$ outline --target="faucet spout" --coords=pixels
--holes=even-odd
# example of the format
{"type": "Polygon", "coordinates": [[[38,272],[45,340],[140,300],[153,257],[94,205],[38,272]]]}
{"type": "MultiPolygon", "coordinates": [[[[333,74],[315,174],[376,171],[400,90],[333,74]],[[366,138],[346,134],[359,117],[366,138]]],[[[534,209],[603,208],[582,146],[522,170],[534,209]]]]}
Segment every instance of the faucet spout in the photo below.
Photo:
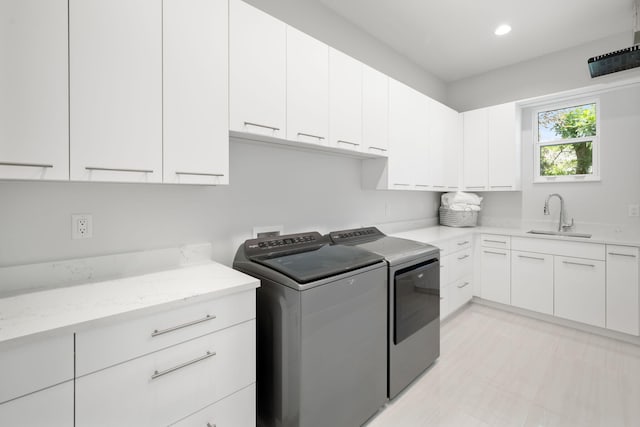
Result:
{"type": "Polygon", "coordinates": [[[560,213],[558,226],[557,230],[558,232],[565,231],[565,229],[570,229],[574,225],[573,217],[570,224],[565,224],[565,220],[564,199],[560,194],[556,193],[551,193],[553,194],[548,195],[545,201],[544,208],[544,214],[549,216],[549,202],[552,197],[557,197],[560,202],[560,213]]]}

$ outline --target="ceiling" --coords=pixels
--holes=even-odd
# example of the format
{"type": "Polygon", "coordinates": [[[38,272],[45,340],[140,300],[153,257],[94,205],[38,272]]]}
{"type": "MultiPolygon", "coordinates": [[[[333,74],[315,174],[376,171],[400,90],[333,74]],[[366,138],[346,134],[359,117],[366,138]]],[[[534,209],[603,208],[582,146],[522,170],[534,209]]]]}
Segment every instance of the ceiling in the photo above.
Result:
{"type": "Polygon", "coordinates": [[[628,32],[630,42],[622,48],[633,45],[634,9],[634,0],[482,0],[313,0],[321,3],[447,83],[610,36],[628,32]],[[494,29],[501,23],[508,23],[513,29],[508,35],[500,37],[494,35],[494,29]]]}

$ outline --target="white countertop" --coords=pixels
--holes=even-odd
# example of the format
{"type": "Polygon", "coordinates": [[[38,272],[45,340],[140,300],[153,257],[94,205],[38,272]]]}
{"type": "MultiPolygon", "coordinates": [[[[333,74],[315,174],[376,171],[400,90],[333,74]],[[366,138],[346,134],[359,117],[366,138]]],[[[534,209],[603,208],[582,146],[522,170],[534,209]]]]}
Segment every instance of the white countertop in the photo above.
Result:
{"type": "Polygon", "coordinates": [[[233,293],[256,288],[260,285],[257,279],[217,263],[210,262],[160,272],[23,294],[0,299],[0,344],[22,339],[30,338],[43,334],[73,332],[103,320],[132,313],[150,312],[186,302],[193,303],[203,300],[221,297],[233,293]]]}
{"type": "Polygon", "coordinates": [[[522,237],[542,239],[564,240],[588,243],[611,244],[631,246],[640,246],[640,233],[634,232],[626,232],[611,230],[599,230],[592,232],[588,230],[583,232],[592,234],[592,238],[573,237],[552,235],[534,234],[527,233],[529,230],[538,228],[532,227],[512,228],[490,227],[483,226],[473,227],[463,227],[459,228],[442,226],[435,226],[431,227],[421,228],[391,234],[392,236],[404,238],[431,244],[472,233],[481,233],[498,234],[522,237]]]}

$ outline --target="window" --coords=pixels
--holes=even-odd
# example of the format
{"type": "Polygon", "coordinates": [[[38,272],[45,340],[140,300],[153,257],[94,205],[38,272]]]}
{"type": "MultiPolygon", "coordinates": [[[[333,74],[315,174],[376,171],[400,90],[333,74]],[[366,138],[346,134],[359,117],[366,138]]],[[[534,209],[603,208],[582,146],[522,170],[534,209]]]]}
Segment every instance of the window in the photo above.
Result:
{"type": "Polygon", "coordinates": [[[534,174],[534,182],[551,182],[592,181],[600,179],[599,170],[599,100],[592,100],[585,102],[578,102],[561,105],[549,106],[534,113],[534,174]]]}

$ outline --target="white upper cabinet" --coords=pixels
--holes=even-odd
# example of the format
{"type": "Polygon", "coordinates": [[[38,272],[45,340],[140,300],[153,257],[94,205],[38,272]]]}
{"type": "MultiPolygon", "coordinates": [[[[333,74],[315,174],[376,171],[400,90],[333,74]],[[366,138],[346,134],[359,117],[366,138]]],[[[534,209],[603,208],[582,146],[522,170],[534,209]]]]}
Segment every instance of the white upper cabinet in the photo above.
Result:
{"type": "Polygon", "coordinates": [[[488,137],[488,185],[490,191],[520,190],[520,139],[518,135],[520,131],[520,117],[519,110],[513,102],[494,106],[488,109],[488,137]]]}
{"type": "Polygon", "coordinates": [[[467,190],[481,191],[486,189],[488,182],[488,109],[479,109],[470,111],[463,113],[464,165],[464,188],[467,190]]]}
{"type": "Polygon", "coordinates": [[[520,189],[520,139],[518,134],[520,130],[520,115],[518,107],[513,103],[508,103],[463,113],[464,121],[464,186],[466,190],[485,191],[511,191],[520,189]]]}
{"type": "Polygon", "coordinates": [[[333,48],[329,48],[329,142],[332,146],[360,151],[362,147],[362,110],[363,106],[362,91],[362,64],[355,59],[333,48]]]}
{"type": "Polygon", "coordinates": [[[162,2],[150,0],[69,0],[70,104],[70,176],[71,180],[150,182],[160,182],[162,177],[162,2]]]}
{"type": "Polygon", "coordinates": [[[363,151],[384,155],[388,152],[389,136],[389,78],[384,74],[368,66],[362,65],[362,137],[363,151]]]}
{"type": "Polygon", "coordinates": [[[223,184],[229,183],[228,168],[229,147],[228,126],[228,68],[227,64],[228,50],[228,4],[226,0],[163,0],[163,25],[163,155],[164,161],[163,174],[165,183],[223,184]]]}
{"type": "Polygon", "coordinates": [[[67,20],[68,12],[66,0],[3,0],[0,4],[0,110],[0,179],[32,179],[67,180],[69,176],[68,161],[68,29],[67,20]]]}
{"type": "Polygon", "coordinates": [[[431,173],[431,181],[433,189],[437,191],[449,191],[459,189],[459,178],[462,150],[462,124],[461,115],[456,111],[436,101],[431,101],[429,116],[429,145],[430,149],[429,162],[431,173]]]}
{"type": "Polygon", "coordinates": [[[297,141],[328,145],[328,134],[329,90],[328,86],[329,76],[328,46],[308,35],[288,25],[286,33],[287,59],[286,75],[287,81],[287,139],[297,141]]]}
{"type": "Polygon", "coordinates": [[[282,138],[286,138],[286,24],[259,10],[239,0],[230,0],[229,25],[229,56],[230,130],[260,134],[282,138]]]}

